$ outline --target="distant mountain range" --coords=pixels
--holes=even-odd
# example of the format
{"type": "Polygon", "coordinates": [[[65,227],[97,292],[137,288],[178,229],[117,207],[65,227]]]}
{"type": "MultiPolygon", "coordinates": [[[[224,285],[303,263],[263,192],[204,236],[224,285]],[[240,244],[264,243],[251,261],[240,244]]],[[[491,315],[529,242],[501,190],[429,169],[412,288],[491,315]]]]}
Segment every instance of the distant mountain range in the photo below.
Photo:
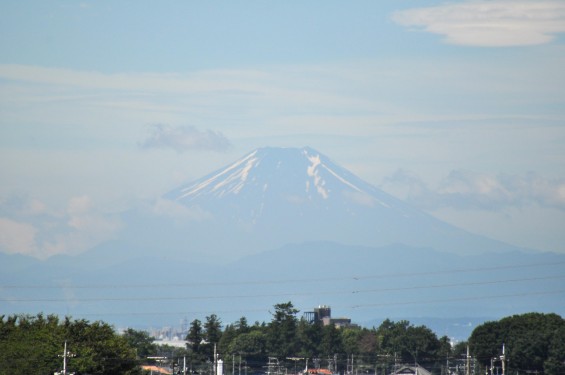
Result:
{"type": "Polygon", "coordinates": [[[261,148],[226,167],[165,194],[153,207],[125,212],[122,217],[125,229],[119,238],[77,256],[57,256],[41,261],[23,256],[0,254],[0,311],[4,314],[41,311],[109,321],[121,326],[177,324],[182,317],[191,320],[215,313],[227,324],[245,315],[250,321],[270,319],[269,309],[276,303],[291,301],[303,312],[321,304],[331,305],[335,315],[345,315],[362,324],[374,324],[380,319],[414,319],[433,322],[440,334],[454,333],[455,325],[471,328],[466,322],[532,311],[565,313],[565,255],[521,249],[461,230],[412,207],[363,181],[315,150],[306,148],[261,148]]]}

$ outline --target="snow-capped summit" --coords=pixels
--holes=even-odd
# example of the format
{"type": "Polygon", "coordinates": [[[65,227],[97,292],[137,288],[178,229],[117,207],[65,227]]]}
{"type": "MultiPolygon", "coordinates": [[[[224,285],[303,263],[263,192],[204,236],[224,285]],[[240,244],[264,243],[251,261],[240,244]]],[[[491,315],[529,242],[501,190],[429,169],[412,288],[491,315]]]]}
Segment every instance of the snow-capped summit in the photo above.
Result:
{"type": "Polygon", "coordinates": [[[197,205],[202,208],[221,205],[230,207],[237,210],[240,220],[254,220],[260,216],[270,214],[264,211],[270,209],[278,215],[292,206],[300,216],[311,210],[336,211],[340,215],[351,215],[363,208],[379,205],[384,207],[401,206],[399,201],[372,186],[331,161],[328,157],[309,147],[297,148],[280,148],[266,147],[257,149],[232,164],[198,180],[173,191],[166,196],[187,205],[197,205]]]}
{"type": "Polygon", "coordinates": [[[254,150],[237,161],[204,177],[170,192],[165,197],[190,209],[206,213],[206,220],[198,224],[198,229],[194,230],[192,241],[199,239],[208,246],[221,238],[222,246],[270,248],[292,242],[327,240],[358,245],[378,246],[395,243],[432,247],[441,250],[462,253],[477,253],[500,247],[500,243],[470,234],[437,219],[417,209],[373,186],[332,161],[328,157],[309,147],[297,148],[284,148],[267,147],[254,150]]]}
{"type": "Polygon", "coordinates": [[[360,192],[361,189],[345,179],[349,175],[347,171],[333,164],[327,157],[308,147],[300,148],[267,148],[257,149],[225,168],[211,174],[179,190],[181,195],[176,199],[191,200],[203,195],[215,195],[218,199],[230,195],[247,194],[251,192],[255,193],[257,189],[265,192],[271,189],[281,188],[294,190],[299,189],[311,199],[316,195],[324,199],[330,198],[330,186],[337,186],[333,180],[337,180],[354,191],[360,192]]]}

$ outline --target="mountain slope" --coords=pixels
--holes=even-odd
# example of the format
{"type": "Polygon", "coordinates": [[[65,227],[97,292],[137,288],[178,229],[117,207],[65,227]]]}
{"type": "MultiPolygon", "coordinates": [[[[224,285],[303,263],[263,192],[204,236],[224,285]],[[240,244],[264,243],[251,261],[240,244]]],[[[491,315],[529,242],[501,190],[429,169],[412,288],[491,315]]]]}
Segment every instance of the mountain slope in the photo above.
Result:
{"type": "Polygon", "coordinates": [[[333,162],[326,156],[308,147],[300,148],[260,148],[248,154],[241,159],[213,173],[170,192],[164,197],[199,212],[205,212],[207,219],[198,224],[199,230],[194,240],[204,233],[212,243],[217,237],[230,236],[234,241],[222,242],[222,246],[229,246],[260,249],[277,247],[286,243],[325,240],[357,245],[380,246],[395,243],[432,247],[438,250],[462,254],[474,254],[486,252],[514,250],[512,246],[472,234],[448,224],[412,207],[364,181],[333,162]]]}

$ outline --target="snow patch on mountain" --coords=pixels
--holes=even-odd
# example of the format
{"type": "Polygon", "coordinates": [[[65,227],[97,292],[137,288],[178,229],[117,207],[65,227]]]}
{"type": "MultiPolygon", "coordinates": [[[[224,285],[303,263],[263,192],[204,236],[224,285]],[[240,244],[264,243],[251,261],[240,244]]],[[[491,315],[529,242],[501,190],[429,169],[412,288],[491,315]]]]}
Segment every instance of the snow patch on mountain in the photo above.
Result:
{"type": "MultiPolygon", "coordinates": [[[[319,171],[317,167],[322,164],[320,160],[320,155],[312,156],[314,155],[308,155],[305,150],[304,153],[307,157],[311,164],[307,169],[307,175],[313,178],[314,184],[318,193],[326,200],[329,196],[329,191],[325,187],[325,182],[323,178],[319,175],[319,171]]],[[[307,192],[308,190],[309,184],[307,184],[307,192]]]]}
{"type": "Polygon", "coordinates": [[[284,148],[267,147],[257,149],[235,162],[211,174],[166,194],[165,198],[193,209],[197,209],[210,214],[212,218],[206,221],[196,230],[190,229],[191,243],[202,243],[199,248],[212,248],[212,242],[220,249],[233,246],[239,249],[267,248],[291,242],[315,241],[322,240],[373,246],[379,246],[395,243],[433,247],[439,250],[460,253],[479,253],[506,247],[494,241],[476,236],[443,222],[424,212],[417,209],[373,186],[332,161],[324,155],[308,147],[300,148],[284,148]]]}
{"type": "Polygon", "coordinates": [[[220,197],[228,193],[238,194],[244,186],[250,172],[254,166],[258,163],[258,159],[254,157],[257,152],[257,150],[242,159],[216,174],[206,179],[202,182],[198,182],[181,190],[182,194],[178,199],[191,198],[206,193],[206,189],[220,197]],[[227,189],[222,190],[225,186],[227,189]],[[225,180],[221,178],[225,176],[225,180]]]}

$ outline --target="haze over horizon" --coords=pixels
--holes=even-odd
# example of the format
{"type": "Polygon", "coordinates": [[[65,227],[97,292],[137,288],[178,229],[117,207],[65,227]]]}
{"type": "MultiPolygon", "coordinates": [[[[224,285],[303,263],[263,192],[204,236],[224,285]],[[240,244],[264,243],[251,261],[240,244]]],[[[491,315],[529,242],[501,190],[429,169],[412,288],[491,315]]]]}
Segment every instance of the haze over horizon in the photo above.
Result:
{"type": "Polygon", "coordinates": [[[462,229],[522,247],[565,254],[565,2],[536,0],[452,1],[422,0],[335,2],[333,1],[237,2],[131,2],[57,1],[1,2],[0,7],[0,235],[0,253],[29,255],[43,259],[56,254],[79,254],[117,237],[124,226],[118,213],[145,205],[155,211],[169,208],[159,198],[168,191],[230,163],[262,146],[312,147],[380,189],[462,229]]]}

